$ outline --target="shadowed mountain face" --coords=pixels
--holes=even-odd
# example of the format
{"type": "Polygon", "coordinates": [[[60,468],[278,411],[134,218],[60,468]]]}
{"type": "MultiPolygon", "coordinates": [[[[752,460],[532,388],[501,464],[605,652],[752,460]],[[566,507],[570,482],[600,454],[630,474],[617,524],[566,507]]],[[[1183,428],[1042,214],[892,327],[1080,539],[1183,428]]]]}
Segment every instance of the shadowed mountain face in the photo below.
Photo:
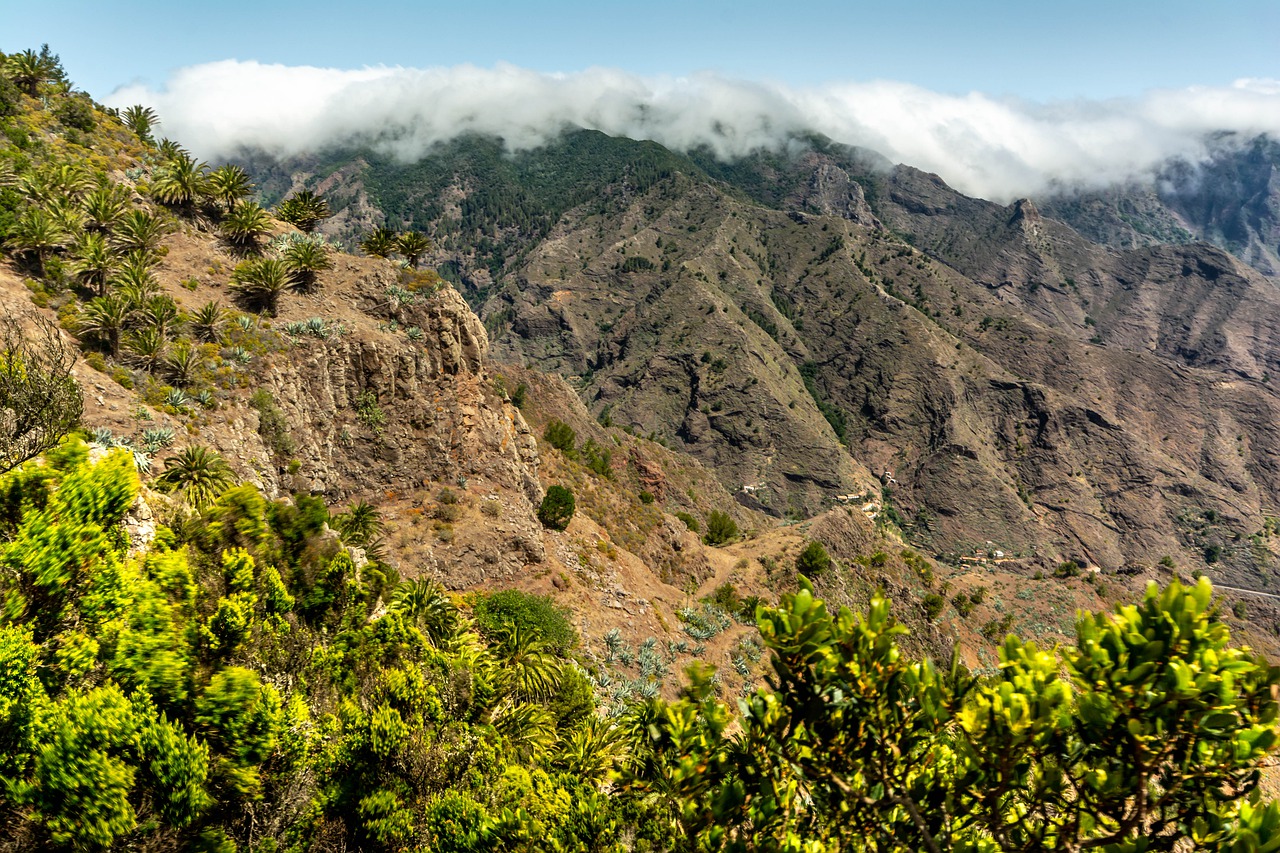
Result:
{"type": "MultiPolygon", "coordinates": [[[[1271,377],[1280,378],[1280,298],[1273,280],[1216,246],[1146,236],[1102,246],[1023,200],[1006,207],[965,197],[934,176],[815,140],[801,140],[790,154],[764,154],[731,164],[583,131],[548,149],[506,157],[492,140],[463,140],[410,167],[352,154],[256,168],[275,193],[300,184],[325,192],[343,210],[330,227],[347,239],[374,220],[431,231],[438,245],[433,259],[482,312],[497,356],[568,376],[595,415],[692,451],[747,502],[780,516],[807,517],[843,494],[888,500],[909,535],[941,552],[993,544],[1003,550],[1117,565],[1179,554],[1189,561],[1213,556],[1226,577],[1257,582],[1273,564],[1266,537],[1249,538],[1280,503],[1280,402],[1271,377]]],[[[1186,224],[1191,210],[1218,211],[1201,219],[1226,222],[1232,205],[1249,229],[1243,242],[1222,241],[1256,263],[1268,229],[1265,198],[1229,202],[1260,186],[1262,170],[1239,167],[1236,191],[1201,188],[1201,201],[1175,208],[1152,195],[1152,210],[1186,224]]]]}

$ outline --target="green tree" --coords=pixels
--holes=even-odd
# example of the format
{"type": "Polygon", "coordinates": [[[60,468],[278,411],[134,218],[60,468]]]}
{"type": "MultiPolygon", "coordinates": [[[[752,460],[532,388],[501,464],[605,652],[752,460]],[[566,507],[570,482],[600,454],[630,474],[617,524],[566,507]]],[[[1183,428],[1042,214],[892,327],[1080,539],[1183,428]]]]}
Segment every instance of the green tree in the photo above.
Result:
{"type": "Polygon", "coordinates": [[[46,267],[49,257],[56,251],[64,246],[67,240],[66,231],[45,210],[38,208],[28,208],[19,215],[6,244],[11,249],[19,253],[34,256],[38,275],[43,278],[46,274],[46,267]]]}
{"type": "Polygon", "coordinates": [[[108,246],[106,238],[101,233],[89,231],[84,233],[73,249],[73,270],[82,283],[98,296],[105,296],[107,284],[118,264],[118,259],[108,246]]]}
{"type": "Polygon", "coordinates": [[[739,530],[733,518],[723,511],[713,510],[708,515],[706,519],[707,532],[703,537],[704,543],[714,546],[726,544],[736,540],[739,535],[739,530]]]}
{"type": "Polygon", "coordinates": [[[396,250],[405,257],[409,267],[416,268],[419,260],[431,247],[431,241],[426,235],[416,231],[409,231],[399,235],[396,240],[396,250]]]}
{"type": "Polygon", "coordinates": [[[158,116],[152,108],[141,105],[134,105],[125,109],[121,114],[123,124],[142,141],[149,143],[153,141],[151,132],[159,123],[158,116]]]}
{"type": "Polygon", "coordinates": [[[267,258],[254,258],[241,263],[232,271],[230,289],[250,305],[272,316],[276,315],[280,295],[290,287],[292,279],[287,264],[282,260],[267,258]]]}
{"type": "Polygon", "coordinates": [[[1080,851],[1085,849],[1142,851],[1261,849],[1280,842],[1280,807],[1256,800],[1260,764],[1277,750],[1275,692],[1280,672],[1246,649],[1230,648],[1227,627],[1214,616],[1210,586],[1149,588],[1142,604],[1078,619],[1075,645],[1051,652],[1011,636],[1004,644],[998,676],[976,681],[958,663],[943,671],[903,655],[896,642],[904,630],[891,619],[887,601],[876,595],[866,616],[829,612],[803,579],[800,590],[760,613],[760,633],[772,656],[771,684],[746,700],[738,734],[729,734],[727,708],[714,699],[708,680],[696,678],[682,701],[649,709],[637,727],[636,760],[624,783],[639,796],[662,790],[673,796],[669,820],[691,848],[706,850],[1080,851]]]}
{"type": "Polygon", "coordinates": [[[130,201],[128,191],[122,186],[111,183],[104,183],[85,196],[82,202],[82,207],[85,217],[84,228],[94,231],[109,233],[129,209],[130,201]]]}
{"type": "Polygon", "coordinates": [[[117,359],[120,355],[121,336],[128,325],[134,308],[116,294],[95,298],[86,304],[79,315],[77,328],[79,336],[98,340],[105,344],[111,356],[117,359]]]}
{"type": "Polygon", "coordinates": [[[269,233],[272,227],[271,219],[265,210],[254,202],[245,202],[231,209],[223,218],[220,224],[220,233],[235,247],[241,251],[252,251],[257,249],[260,238],[269,233]]]}
{"type": "Polygon", "coordinates": [[[546,426],[543,437],[551,446],[559,450],[568,458],[574,458],[576,454],[576,433],[572,427],[566,423],[557,419],[552,419],[546,426]]]}
{"type": "Polygon", "coordinates": [[[282,254],[281,258],[289,268],[294,286],[304,292],[312,292],[315,288],[318,273],[332,268],[333,264],[326,245],[310,240],[298,240],[290,243],[282,254]]]}
{"type": "Polygon", "coordinates": [[[359,242],[359,248],[366,254],[374,257],[389,258],[396,250],[396,244],[397,238],[395,232],[384,227],[378,227],[368,234],[359,242]]]}
{"type": "Polygon", "coordinates": [[[226,310],[218,302],[212,301],[202,306],[190,315],[189,320],[190,327],[198,339],[210,343],[215,343],[219,341],[228,318],[226,310]]]}
{"type": "Polygon", "coordinates": [[[177,454],[166,459],[165,471],[156,478],[156,484],[159,489],[169,491],[180,491],[188,504],[197,509],[201,509],[213,502],[219,494],[234,483],[234,474],[221,455],[200,445],[190,445],[177,454]]]}
{"type": "Polygon", "coordinates": [[[228,212],[235,211],[237,203],[251,195],[255,188],[248,175],[243,169],[235,165],[225,164],[209,173],[207,186],[209,196],[226,207],[228,212]]]}
{"type": "Polygon", "coordinates": [[[575,501],[572,492],[563,486],[554,485],[549,488],[540,505],[537,514],[540,522],[547,528],[561,531],[566,529],[575,511],[575,501]]]}
{"type": "Polygon", "coordinates": [[[58,79],[60,69],[55,58],[51,58],[47,51],[38,52],[29,49],[7,56],[4,69],[6,74],[27,96],[34,98],[39,96],[39,88],[42,84],[58,79]]]}
{"type": "Polygon", "coordinates": [[[189,215],[194,212],[195,207],[208,193],[208,178],[207,165],[194,159],[191,155],[181,152],[167,159],[156,171],[151,184],[151,194],[159,201],[189,215]]]}
{"type": "Polygon", "coordinates": [[[276,214],[278,218],[295,226],[305,234],[312,234],[320,222],[329,217],[331,212],[328,202],[321,196],[311,191],[303,189],[286,199],[277,207],[276,214]]]}
{"type": "Polygon", "coordinates": [[[171,230],[171,224],[165,218],[141,209],[133,209],[124,213],[115,224],[111,236],[112,245],[121,253],[141,252],[149,257],[160,246],[164,238],[171,230]]]}
{"type": "Polygon", "coordinates": [[[798,556],[796,562],[796,569],[799,574],[809,578],[813,578],[827,571],[831,565],[831,558],[822,544],[815,540],[810,540],[798,556]]]}

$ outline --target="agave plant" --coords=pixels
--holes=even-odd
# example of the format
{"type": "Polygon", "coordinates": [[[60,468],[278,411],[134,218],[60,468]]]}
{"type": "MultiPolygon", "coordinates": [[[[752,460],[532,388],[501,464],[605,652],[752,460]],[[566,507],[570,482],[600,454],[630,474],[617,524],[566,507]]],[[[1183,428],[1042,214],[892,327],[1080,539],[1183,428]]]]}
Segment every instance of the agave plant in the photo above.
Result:
{"type": "Polygon", "coordinates": [[[286,333],[294,337],[300,337],[308,333],[308,328],[307,323],[300,321],[291,321],[286,324],[285,329],[286,333]]]}
{"type": "Polygon", "coordinates": [[[195,396],[196,401],[202,408],[209,409],[215,408],[216,404],[216,399],[212,391],[208,389],[201,389],[195,396]]]}
{"type": "Polygon", "coordinates": [[[143,450],[148,453],[153,454],[159,450],[169,446],[173,443],[175,436],[174,429],[161,427],[159,428],[148,428],[142,430],[140,443],[143,450]]]}
{"type": "Polygon", "coordinates": [[[165,397],[165,405],[178,409],[184,409],[190,405],[190,399],[185,392],[177,388],[170,388],[165,397]]]}
{"type": "Polygon", "coordinates": [[[103,448],[109,449],[115,446],[115,437],[113,433],[109,428],[103,427],[95,427],[91,429],[90,437],[91,442],[103,448]]]}
{"type": "Polygon", "coordinates": [[[405,333],[409,340],[415,342],[419,342],[424,339],[424,334],[421,328],[417,326],[411,326],[406,329],[405,333]]]}
{"type": "Polygon", "coordinates": [[[234,481],[232,471],[221,455],[202,446],[193,445],[166,459],[165,471],[156,479],[156,486],[164,491],[180,491],[187,503],[198,510],[210,503],[234,481]]]}
{"type": "Polygon", "coordinates": [[[323,318],[313,317],[307,320],[305,324],[306,330],[311,335],[322,339],[327,337],[329,332],[329,326],[323,318]]]}

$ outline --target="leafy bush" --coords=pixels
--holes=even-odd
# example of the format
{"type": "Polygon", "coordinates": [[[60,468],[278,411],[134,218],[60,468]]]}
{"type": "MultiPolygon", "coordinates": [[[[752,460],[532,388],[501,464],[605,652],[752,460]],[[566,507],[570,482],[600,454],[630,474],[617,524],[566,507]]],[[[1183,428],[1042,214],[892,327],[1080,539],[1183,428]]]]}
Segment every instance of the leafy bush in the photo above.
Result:
{"type": "Polygon", "coordinates": [[[696,533],[700,532],[700,524],[697,518],[685,511],[678,511],[674,513],[676,518],[683,522],[687,529],[692,532],[696,533]]]}
{"type": "Polygon", "coordinates": [[[810,540],[797,558],[796,563],[797,572],[806,577],[812,578],[823,573],[830,568],[832,561],[823,544],[815,540],[810,540]]]}
{"type": "Polygon", "coordinates": [[[707,517],[707,531],[703,538],[704,543],[714,546],[730,543],[739,537],[739,530],[735,521],[726,513],[714,509],[707,517]]]}
{"type": "Polygon", "coordinates": [[[569,621],[565,610],[557,606],[549,596],[541,596],[510,589],[477,595],[472,604],[472,613],[476,626],[486,636],[494,639],[508,634],[514,626],[527,632],[536,640],[546,643],[555,654],[564,655],[579,644],[578,632],[569,621]]]}
{"type": "Polygon", "coordinates": [[[547,528],[561,531],[566,529],[575,511],[575,500],[571,490],[558,485],[554,485],[549,488],[538,509],[537,514],[539,521],[547,528]]]}
{"type": "Polygon", "coordinates": [[[943,596],[935,593],[928,593],[922,599],[922,606],[929,621],[936,621],[945,608],[947,602],[943,596]]]}
{"type": "Polygon", "coordinates": [[[259,422],[258,431],[266,446],[278,460],[290,457],[295,451],[295,444],[289,431],[288,423],[283,412],[276,404],[273,395],[265,389],[260,388],[254,392],[250,398],[249,403],[259,413],[259,422]]]}
{"type": "Polygon", "coordinates": [[[553,447],[561,451],[566,457],[573,458],[576,452],[576,433],[570,425],[559,420],[552,420],[548,424],[544,432],[543,438],[553,447]]]}

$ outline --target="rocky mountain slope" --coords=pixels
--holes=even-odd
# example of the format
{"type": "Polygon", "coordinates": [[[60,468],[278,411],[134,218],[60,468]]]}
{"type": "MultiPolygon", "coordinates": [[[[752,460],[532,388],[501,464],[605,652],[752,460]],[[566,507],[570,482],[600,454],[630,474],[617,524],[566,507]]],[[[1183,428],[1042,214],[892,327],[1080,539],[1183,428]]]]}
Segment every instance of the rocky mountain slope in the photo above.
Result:
{"type": "Polygon", "coordinates": [[[580,132],[544,151],[499,158],[492,140],[463,140],[404,170],[368,159],[275,165],[267,177],[323,186],[377,208],[385,197],[387,218],[433,230],[439,264],[479,308],[499,357],[559,373],[573,383],[596,417],[662,438],[696,455],[746,504],[778,516],[807,517],[846,494],[887,501],[908,535],[937,552],[961,553],[990,546],[1053,564],[1068,558],[1110,567],[1149,564],[1168,554],[1250,584],[1269,577],[1274,560],[1264,531],[1277,503],[1276,454],[1277,299],[1273,281],[1215,246],[1177,243],[1115,249],[1095,243],[1025,200],[1006,207],[964,197],[935,177],[814,139],[793,155],[764,154],[731,164],[580,132]],[[564,171],[580,158],[589,168],[564,171]]]}

